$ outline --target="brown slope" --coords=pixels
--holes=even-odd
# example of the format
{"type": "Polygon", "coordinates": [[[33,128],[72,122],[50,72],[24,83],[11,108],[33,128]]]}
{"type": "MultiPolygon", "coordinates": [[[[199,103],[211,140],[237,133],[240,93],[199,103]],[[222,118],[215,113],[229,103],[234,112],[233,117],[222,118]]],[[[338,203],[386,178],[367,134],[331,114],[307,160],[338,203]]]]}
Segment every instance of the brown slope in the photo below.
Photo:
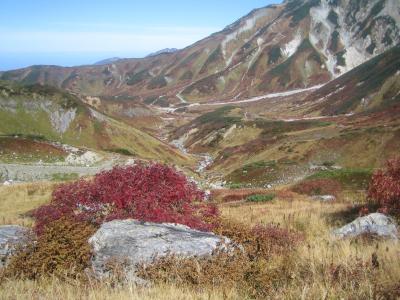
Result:
{"type": "Polygon", "coordinates": [[[337,76],[400,42],[399,31],[399,15],[396,11],[400,4],[397,0],[354,1],[350,0],[333,1],[319,0],[307,0],[305,1],[287,1],[280,5],[273,5],[255,10],[223,30],[175,53],[166,53],[141,59],[124,59],[108,65],[65,68],[53,66],[37,66],[3,73],[0,79],[53,85],[86,95],[117,96],[138,96],[144,101],[156,96],[165,95],[167,103],[176,103],[180,101],[175,95],[183,90],[182,95],[190,101],[207,101],[210,97],[227,98],[238,95],[242,97],[257,95],[267,91],[279,91],[294,87],[309,86],[337,76]],[[304,55],[303,43],[309,43],[308,56],[304,55]],[[289,83],[286,78],[288,73],[290,77],[289,83]]]}

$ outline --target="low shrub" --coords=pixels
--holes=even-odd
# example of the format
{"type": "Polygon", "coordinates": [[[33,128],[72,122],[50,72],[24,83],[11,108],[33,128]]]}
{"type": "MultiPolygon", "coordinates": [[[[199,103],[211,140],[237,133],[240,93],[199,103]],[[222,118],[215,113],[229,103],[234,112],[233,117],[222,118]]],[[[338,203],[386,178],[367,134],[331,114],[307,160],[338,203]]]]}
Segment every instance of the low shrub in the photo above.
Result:
{"type": "Polygon", "coordinates": [[[285,200],[290,201],[294,200],[294,199],[297,194],[289,190],[283,189],[285,190],[281,190],[277,191],[277,197],[282,200],[285,200]]]}
{"type": "Polygon", "coordinates": [[[107,151],[111,152],[116,153],[127,156],[135,156],[135,153],[133,153],[129,150],[124,148],[113,148],[111,149],[107,149],[107,151]]]}
{"type": "MultiPolygon", "coordinates": [[[[308,177],[307,180],[325,179],[329,179],[334,180],[340,183],[343,187],[351,189],[368,189],[368,184],[371,179],[372,173],[372,169],[363,169],[359,168],[359,169],[344,168],[342,169],[338,169],[322,170],[308,177]]],[[[322,164],[329,168],[326,162],[322,164]]]]}
{"type": "Polygon", "coordinates": [[[304,238],[301,233],[282,228],[278,224],[259,225],[252,227],[226,220],[222,220],[219,226],[213,231],[217,234],[225,236],[229,238],[236,243],[242,245],[248,256],[255,257],[262,257],[267,260],[271,259],[276,254],[286,254],[293,250],[304,238]]]}
{"type": "Polygon", "coordinates": [[[45,276],[52,275],[62,277],[82,278],[84,275],[84,271],[89,265],[91,254],[91,248],[88,243],[88,239],[95,233],[96,227],[86,222],[79,222],[70,219],[62,218],[45,227],[35,243],[30,243],[27,247],[20,250],[16,255],[11,258],[10,262],[5,271],[5,278],[14,277],[28,279],[37,279],[45,276]]]}
{"type": "Polygon", "coordinates": [[[338,181],[330,179],[317,179],[313,180],[306,180],[295,185],[292,189],[296,193],[308,195],[312,196],[317,195],[332,195],[337,196],[342,189],[342,185],[338,181]]]}
{"type": "Polygon", "coordinates": [[[249,202],[265,202],[272,201],[275,197],[277,195],[273,194],[269,194],[261,195],[257,194],[255,195],[251,195],[246,198],[246,201],[249,202]]]}
{"type": "Polygon", "coordinates": [[[400,216],[400,156],[394,159],[388,160],[386,165],[386,169],[382,170],[379,170],[373,174],[372,179],[369,186],[368,193],[368,199],[375,202],[380,206],[380,210],[385,213],[389,213],[393,214],[398,217],[400,216]]]}
{"type": "Polygon", "coordinates": [[[212,256],[207,258],[200,258],[182,259],[172,256],[163,258],[150,265],[140,267],[139,276],[157,283],[177,284],[197,288],[223,288],[227,289],[236,288],[249,298],[266,298],[276,286],[289,284],[293,279],[292,274],[295,257],[295,248],[303,238],[298,233],[292,232],[274,225],[265,225],[252,228],[242,224],[223,221],[215,232],[227,236],[243,247],[230,252],[218,251],[212,256]]]}
{"type": "Polygon", "coordinates": [[[36,220],[35,231],[40,234],[47,225],[63,217],[96,225],[116,219],[134,218],[143,221],[180,223],[201,230],[210,230],[217,224],[219,214],[216,206],[210,203],[203,202],[204,196],[203,192],[199,190],[193,182],[188,181],[184,175],[172,168],[159,164],[144,165],[140,164],[134,166],[124,167],[117,167],[110,171],[99,173],[90,181],[82,180],[61,185],[53,192],[52,201],[36,210],[33,214],[36,220]]]}

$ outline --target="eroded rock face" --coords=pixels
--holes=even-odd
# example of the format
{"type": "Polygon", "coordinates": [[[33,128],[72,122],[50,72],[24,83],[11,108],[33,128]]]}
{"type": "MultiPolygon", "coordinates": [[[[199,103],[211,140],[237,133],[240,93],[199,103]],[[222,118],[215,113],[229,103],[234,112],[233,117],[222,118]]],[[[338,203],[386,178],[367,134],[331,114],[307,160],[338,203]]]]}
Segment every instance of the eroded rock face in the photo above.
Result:
{"type": "Polygon", "coordinates": [[[9,258],[15,251],[16,247],[24,244],[27,240],[26,236],[30,229],[24,227],[13,225],[6,225],[4,226],[0,226],[0,268],[5,266],[9,258]]]}
{"type": "Polygon", "coordinates": [[[379,213],[373,213],[363,217],[358,218],[352,222],[336,230],[332,233],[337,237],[342,238],[351,237],[355,237],[364,234],[373,234],[378,236],[383,237],[389,238],[397,240],[399,236],[396,224],[393,219],[383,214],[379,213]]]}
{"type": "Polygon", "coordinates": [[[127,267],[126,272],[130,273],[134,270],[136,265],[151,263],[156,258],[171,255],[183,257],[202,257],[210,255],[218,246],[228,245],[231,241],[227,238],[218,236],[212,233],[198,231],[183,225],[175,224],[160,224],[145,222],[141,222],[134,220],[117,220],[103,224],[99,230],[89,239],[89,243],[92,245],[94,253],[92,264],[93,270],[96,276],[100,278],[107,277],[107,263],[111,261],[122,261],[127,267]]]}

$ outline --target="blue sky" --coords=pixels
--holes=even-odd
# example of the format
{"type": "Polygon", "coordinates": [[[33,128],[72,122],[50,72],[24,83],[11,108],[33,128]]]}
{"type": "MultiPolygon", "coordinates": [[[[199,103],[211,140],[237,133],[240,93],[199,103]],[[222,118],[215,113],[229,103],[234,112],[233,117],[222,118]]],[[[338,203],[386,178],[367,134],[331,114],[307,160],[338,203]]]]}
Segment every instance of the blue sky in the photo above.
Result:
{"type": "Polygon", "coordinates": [[[150,1],[120,0],[67,0],[1,0],[0,21],[0,70],[5,70],[19,68],[35,64],[52,64],[68,66],[74,65],[89,64],[108,57],[141,57],[163,48],[182,48],[223,28],[249,12],[253,9],[273,3],[280,3],[280,0],[185,0],[154,0],[150,1]]]}

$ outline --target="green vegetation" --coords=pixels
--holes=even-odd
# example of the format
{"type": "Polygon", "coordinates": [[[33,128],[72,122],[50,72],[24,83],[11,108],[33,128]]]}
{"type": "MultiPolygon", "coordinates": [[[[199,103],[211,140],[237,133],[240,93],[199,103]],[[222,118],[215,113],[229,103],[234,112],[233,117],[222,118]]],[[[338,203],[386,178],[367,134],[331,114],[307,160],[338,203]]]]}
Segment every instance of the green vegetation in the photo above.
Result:
{"type": "MultiPolygon", "coordinates": [[[[398,70],[397,63],[400,57],[400,46],[396,46],[382,54],[377,56],[348,72],[340,79],[352,88],[346,93],[345,101],[340,99],[334,102],[326,103],[322,113],[325,114],[343,114],[355,110],[360,103],[360,99],[367,97],[375,93],[381,89],[385,81],[395,74],[398,70]],[[364,82],[363,86],[356,86],[357,82],[364,82]]],[[[381,102],[379,107],[383,108],[385,104],[390,105],[393,103],[387,103],[381,102]]]]}
{"type": "Polygon", "coordinates": [[[272,194],[261,194],[251,195],[246,198],[246,201],[249,202],[265,202],[272,201],[276,196],[277,195],[270,193],[272,194]]]}
{"type": "Polygon", "coordinates": [[[204,114],[197,118],[195,120],[196,123],[203,124],[219,122],[223,122],[224,126],[226,126],[236,124],[241,122],[241,118],[239,117],[226,116],[227,112],[228,113],[236,107],[232,106],[225,106],[220,108],[219,108],[214,111],[204,114]]]}
{"type": "Polygon", "coordinates": [[[312,1],[304,2],[296,1],[292,1],[287,4],[286,9],[287,10],[291,11],[289,14],[292,18],[290,25],[292,27],[294,27],[298,25],[300,21],[301,21],[309,15],[310,10],[312,7],[320,5],[321,1],[319,0],[310,0],[312,1]]]}
{"type": "Polygon", "coordinates": [[[331,36],[331,40],[330,49],[331,51],[336,52],[338,50],[339,42],[339,35],[338,31],[335,30],[332,34],[331,36]]]}
{"type": "Polygon", "coordinates": [[[338,52],[336,55],[337,64],[340,66],[346,66],[346,61],[344,56],[346,52],[346,50],[345,50],[338,52]]]}
{"type": "Polygon", "coordinates": [[[128,78],[126,82],[126,84],[132,86],[137,84],[151,77],[147,70],[143,70],[137,73],[133,74],[132,73],[128,74],[128,78]]]}
{"type": "Polygon", "coordinates": [[[116,148],[114,149],[109,149],[105,150],[111,152],[116,153],[127,156],[135,156],[135,154],[129,150],[124,148],[116,148]]]}
{"type": "Polygon", "coordinates": [[[200,71],[200,74],[205,73],[209,68],[212,64],[214,64],[223,58],[222,50],[221,46],[218,46],[210,55],[205,62],[203,66],[200,71]]]}
{"type": "Polygon", "coordinates": [[[315,120],[304,120],[292,122],[278,121],[261,119],[257,119],[253,122],[258,128],[263,129],[262,136],[274,136],[295,131],[305,130],[306,129],[318,127],[326,127],[332,125],[332,122],[327,122],[315,120]]]}
{"type": "Polygon", "coordinates": [[[178,79],[183,80],[188,80],[192,79],[194,75],[192,71],[189,70],[187,71],[178,79]]]}
{"type": "Polygon", "coordinates": [[[149,96],[145,98],[143,102],[148,105],[153,104],[158,98],[158,96],[149,96]]]}
{"type": "Polygon", "coordinates": [[[152,104],[157,105],[161,107],[169,107],[169,103],[167,98],[163,96],[164,97],[158,97],[158,99],[152,104]]]}
{"type": "Polygon", "coordinates": [[[268,64],[273,64],[277,62],[278,62],[281,57],[282,56],[280,47],[278,46],[274,46],[269,50],[268,55],[268,64]]]}
{"type": "Polygon", "coordinates": [[[256,169],[261,169],[269,167],[276,167],[276,161],[258,161],[246,165],[242,168],[244,171],[248,171],[256,169]]]}
{"type": "Polygon", "coordinates": [[[368,53],[373,54],[376,47],[376,44],[373,42],[371,42],[371,43],[366,49],[368,53]]]}
{"type": "Polygon", "coordinates": [[[227,187],[230,189],[238,189],[245,188],[246,186],[245,184],[237,183],[230,183],[232,184],[228,184],[227,187]]]}
{"type": "Polygon", "coordinates": [[[39,69],[36,67],[32,67],[32,69],[28,74],[22,81],[23,84],[28,84],[28,85],[37,83],[40,77],[41,73],[40,69],[39,69]]]}
{"type": "Polygon", "coordinates": [[[372,174],[372,169],[350,169],[344,168],[346,169],[337,169],[320,171],[308,177],[307,179],[330,179],[335,180],[341,183],[345,187],[351,189],[355,188],[358,189],[366,189],[370,181],[372,174]]]}
{"type": "Polygon", "coordinates": [[[155,77],[150,81],[150,82],[147,87],[150,89],[156,89],[161,88],[167,86],[168,83],[164,75],[159,75],[155,77]]]}
{"type": "MultiPolygon", "coordinates": [[[[103,122],[93,117],[86,105],[73,95],[59,89],[45,86],[23,86],[9,82],[0,82],[0,135],[16,136],[58,142],[78,147],[84,147],[94,149],[104,149],[117,148],[126,149],[142,158],[162,160],[168,162],[174,162],[179,161],[180,165],[188,162],[188,158],[173,151],[163,143],[144,132],[137,129],[121,121],[108,117],[103,122]],[[65,108],[76,108],[74,115],[72,111],[70,122],[64,122],[62,130],[55,126],[54,120],[50,117],[64,112],[65,108]]],[[[44,154],[43,161],[47,160],[46,155],[51,153],[39,151],[44,154]]]]}
{"type": "Polygon", "coordinates": [[[52,176],[51,180],[54,181],[70,181],[79,179],[79,174],[75,173],[55,173],[57,174],[52,174],[52,176]]]}
{"type": "Polygon", "coordinates": [[[391,37],[390,36],[392,32],[392,29],[390,28],[388,28],[383,39],[382,38],[382,42],[386,45],[384,46],[389,46],[393,44],[393,41],[391,37]]]}
{"type": "Polygon", "coordinates": [[[338,17],[337,13],[333,10],[330,10],[329,14],[328,15],[328,20],[334,25],[336,26],[334,27],[338,27],[338,17]]]}

